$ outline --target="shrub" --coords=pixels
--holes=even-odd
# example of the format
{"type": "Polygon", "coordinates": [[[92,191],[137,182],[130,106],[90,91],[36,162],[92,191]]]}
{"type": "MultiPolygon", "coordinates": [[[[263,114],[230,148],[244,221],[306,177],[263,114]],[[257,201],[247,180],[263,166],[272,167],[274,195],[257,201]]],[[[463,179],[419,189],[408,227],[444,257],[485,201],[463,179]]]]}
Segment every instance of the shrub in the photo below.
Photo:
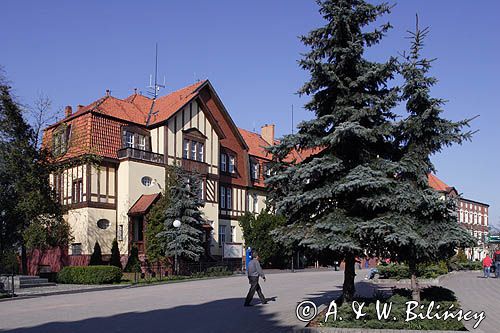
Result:
{"type": "Polygon", "coordinates": [[[68,284],[104,284],[116,282],[121,282],[122,272],[120,268],[113,266],[69,266],[63,268],[58,274],[57,279],[59,283],[68,284]]]}
{"type": "Polygon", "coordinates": [[[101,248],[98,242],[96,242],[94,246],[94,248],[93,252],[91,256],[89,265],[93,266],[97,265],[101,265],[103,264],[102,259],[102,253],[101,248]]]}
{"type": "Polygon", "coordinates": [[[206,273],[203,275],[208,276],[217,276],[232,275],[232,272],[227,269],[227,267],[223,266],[214,266],[216,267],[211,267],[207,269],[206,273]]]}
{"type": "MultiPolygon", "coordinates": [[[[397,280],[410,278],[410,274],[408,266],[405,264],[400,264],[393,263],[386,265],[381,265],[378,267],[379,273],[382,278],[396,279],[397,280]]],[[[431,263],[421,264],[417,265],[417,277],[426,278],[435,278],[441,275],[448,273],[448,267],[445,261],[441,261],[438,263],[431,263]]]]}
{"type": "Polygon", "coordinates": [[[122,269],[121,258],[121,257],[117,241],[118,240],[114,239],[112,245],[110,261],[110,265],[113,266],[117,267],[121,269],[122,269]]]}
{"type": "Polygon", "coordinates": [[[141,265],[138,254],[138,249],[136,246],[132,246],[131,252],[124,270],[126,272],[140,272],[141,270],[141,265]]]}

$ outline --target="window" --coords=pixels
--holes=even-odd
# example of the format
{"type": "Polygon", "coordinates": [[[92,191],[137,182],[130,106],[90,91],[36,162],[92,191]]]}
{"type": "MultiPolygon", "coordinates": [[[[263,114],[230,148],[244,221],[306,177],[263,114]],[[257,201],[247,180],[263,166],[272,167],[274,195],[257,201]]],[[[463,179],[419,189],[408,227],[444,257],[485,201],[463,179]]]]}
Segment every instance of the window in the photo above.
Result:
{"type": "Polygon", "coordinates": [[[197,144],[197,150],[198,156],[197,160],[201,162],[205,161],[204,160],[204,144],[199,142],[197,144]]]}
{"type": "Polygon", "coordinates": [[[184,139],[183,153],[183,157],[184,159],[188,159],[189,151],[189,149],[190,143],[188,139],[184,139]]]}
{"type": "Polygon", "coordinates": [[[65,125],[61,125],[58,129],[54,131],[53,138],[53,153],[56,157],[57,156],[65,154],[67,150],[71,132],[71,127],[70,125],[66,126],[65,125]]]}
{"type": "Polygon", "coordinates": [[[271,175],[271,165],[269,163],[265,163],[264,166],[264,173],[266,177],[272,176],[271,175]]]}
{"type": "Polygon", "coordinates": [[[106,219],[101,219],[97,221],[97,224],[98,228],[103,229],[103,230],[108,229],[110,225],[110,221],[106,219]]]}
{"type": "Polygon", "coordinates": [[[205,181],[206,180],[202,179],[200,181],[199,193],[198,196],[200,200],[204,201],[205,198],[204,197],[205,181]]]}
{"type": "Polygon", "coordinates": [[[226,188],[227,203],[226,207],[228,208],[226,209],[232,209],[232,189],[230,188],[226,188]]]}
{"type": "Polygon", "coordinates": [[[220,204],[221,208],[225,209],[226,207],[226,188],[222,186],[220,188],[220,204]]]}
{"type": "Polygon", "coordinates": [[[119,241],[123,241],[123,225],[119,225],[118,228],[117,240],[119,241]]]}
{"type": "Polygon", "coordinates": [[[138,138],[138,144],[137,148],[141,150],[146,150],[146,137],[141,135],[139,135],[138,138]]]}
{"type": "Polygon", "coordinates": [[[149,187],[152,185],[152,178],[148,176],[145,176],[141,178],[141,182],[144,186],[149,187]]]}
{"type": "Polygon", "coordinates": [[[251,210],[255,213],[259,212],[258,211],[258,198],[257,194],[253,194],[252,196],[253,206],[253,210],[251,210]]]}
{"type": "Polygon", "coordinates": [[[465,223],[469,224],[467,223],[469,223],[469,219],[468,216],[469,218],[468,212],[465,212],[465,223]]]}
{"type": "Polygon", "coordinates": [[[256,161],[252,162],[251,163],[251,176],[253,180],[257,180],[259,177],[259,163],[256,161]]]}
{"type": "Polygon", "coordinates": [[[125,133],[125,147],[134,148],[134,133],[128,131],[126,132],[125,133]]]}
{"type": "Polygon", "coordinates": [[[74,243],[71,245],[71,249],[72,255],[80,255],[82,254],[82,250],[81,243],[74,243]]]}
{"type": "Polygon", "coordinates": [[[226,172],[227,156],[227,155],[222,153],[220,156],[221,161],[220,164],[221,171],[226,172]]]}
{"type": "Polygon", "coordinates": [[[459,220],[460,222],[464,222],[464,219],[463,212],[461,209],[459,215],[459,220]]]}
{"type": "Polygon", "coordinates": [[[231,226],[230,229],[230,241],[231,243],[235,241],[235,226],[231,226]]]}
{"type": "Polygon", "coordinates": [[[219,225],[219,243],[221,245],[226,242],[226,226],[224,225],[219,225]]]}
{"type": "Polygon", "coordinates": [[[74,180],[72,186],[72,203],[78,203],[83,202],[83,180],[81,179],[76,179],[78,180],[74,180]]]}
{"type": "Polygon", "coordinates": [[[196,143],[192,141],[190,143],[191,150],[190,159],[195,160],[196,160],[196,143]]]}
{"type": "Polygon", "coordinates": [[[229,156],[229,161],[228,172],[230,173],[234,173],[235,171],[235,157],[233,156],[229,156]]]}

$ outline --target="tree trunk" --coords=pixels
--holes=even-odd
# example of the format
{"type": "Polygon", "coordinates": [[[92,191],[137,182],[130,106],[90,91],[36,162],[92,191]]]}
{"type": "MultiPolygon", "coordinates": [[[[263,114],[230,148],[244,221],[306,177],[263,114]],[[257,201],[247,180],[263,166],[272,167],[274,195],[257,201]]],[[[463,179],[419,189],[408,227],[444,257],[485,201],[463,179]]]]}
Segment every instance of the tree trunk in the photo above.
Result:
{"type": "Polygon", "coordinates": [[[355,259],[354,255],[346,255],[345,260],[344,276],[343,289],[343,301],[352,301],[354,297],[355,291],[355,285],[354,281],[355,277],[355,259]]]}
{"type": "Polygon", "coordinates": [[[411,277],[411,283],[412,299],[415,301],[420,302],[420,290],[417,279],[416,270],[416,265],[414,262],[410,262],[409,265],[409,269],[411,277]]]}
{"type": "Polygon", "coordinates": [[[21,256],[22,274],[24,275],[28,275],[28,270],[27,257],[27,253],[26,246],[23,244],[21,247],[21,256]]]}

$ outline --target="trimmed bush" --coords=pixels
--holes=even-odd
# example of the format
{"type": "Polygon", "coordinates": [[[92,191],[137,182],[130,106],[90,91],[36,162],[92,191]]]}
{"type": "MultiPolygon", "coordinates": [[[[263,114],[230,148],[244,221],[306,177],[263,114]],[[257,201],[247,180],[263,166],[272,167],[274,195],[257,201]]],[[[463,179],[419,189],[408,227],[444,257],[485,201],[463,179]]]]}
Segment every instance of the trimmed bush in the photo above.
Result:
{"type": "Polygon", "coordinates": [[[120,268],[113,266],[69,266],[64,268],[58,273],[57,280],[58,282],[64,284],[105,284],[117,282],[120,282],[122,277],[122,272],[120,268]]]}
{"type": "MultiPolygon", "coordinates": [[[[405,264],[398,264],[392,263],[385,265],[381,265],[377,268],[379,271],[380,278],[395,279],[397,280],[410,278],[410,274],[408,266],[405,264]]],[[[421,264],[417,265],[417,277],[429,279],[437,277],[448,273],[448,267],[445,261],[440,261],[439,263],[435,263],[421,264]]]]}
{"type": "Polygon", "coordinates": [[[139,258],[138,252],[138,248],[134,245],[135,246],[132,246],[130,254],[126,265],[124,269],[125,272],[140,272],[141,270],[141,264],[139,258]]]}
{"type": "Polygon", "coordinates": [[[116,239],[114,239],[112,245],[110,263],[110,265],[117,267],[121,269],[122,269],[121,258],[121,256],[119,250],[118,243],[116,239]]]}
{"type": "Polygon", "coordinates": [[[91,256],[89,265],[94,266],[101,265],[103,264],[102,259],[102,253],[101,248],[98,242],[96,242],[94,246],[94,248],[93,252],[91,256]]]}

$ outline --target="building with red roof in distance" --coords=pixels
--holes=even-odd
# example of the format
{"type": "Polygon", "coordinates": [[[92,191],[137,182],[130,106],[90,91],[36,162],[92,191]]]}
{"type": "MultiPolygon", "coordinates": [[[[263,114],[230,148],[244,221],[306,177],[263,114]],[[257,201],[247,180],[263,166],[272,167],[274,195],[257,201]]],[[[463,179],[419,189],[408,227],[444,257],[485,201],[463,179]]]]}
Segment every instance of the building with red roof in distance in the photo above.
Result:
{"type": "Polygon", "coordinates": [[[488,204],[465,198],[459,194],[457,190],[453,187],[449,186],[441,180],[435,174],[430,173],[428,177],[430,186],[447,197],[458,197],[458,204],[457,219],[461,226],[468,230],[469,233],[477,239],[478,245],[477,247],[465,249],[466,254],[469,259],[477,260],[481,260],[486,256],[487,250],[488,222],[488,204]]]}

